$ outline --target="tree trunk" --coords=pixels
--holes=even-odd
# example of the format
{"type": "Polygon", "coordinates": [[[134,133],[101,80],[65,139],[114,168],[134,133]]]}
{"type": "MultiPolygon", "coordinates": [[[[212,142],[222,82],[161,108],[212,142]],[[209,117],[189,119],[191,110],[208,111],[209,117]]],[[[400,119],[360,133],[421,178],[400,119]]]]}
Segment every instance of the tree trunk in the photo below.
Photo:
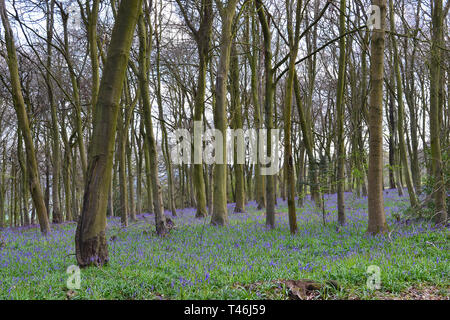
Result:
{"type": "Polygon", "coordinates": [[[177,216],[174,196],[173,175],[172,162],[168,144],[168,135],[164,118],[164,113],[162,101],[161,88],[160,56],[160,35],[157,30],[155,33],[157,54],[156,52],[156,95],[159,114],[159,120],[161,128],[162,134],[162,147],[163,157],[165,161],[166,169],[168,176],[167,175],[168,187],[168,197],[169,207],[173,217],[177,216]]]}
{"type": "MultiPolygon", "coordinates": [[[[267,141],[266,145],[267,155],[270,159],[272,155],[272,141],[270,132],[273,127],[273,102],[274,92],[273,79],[272,56],[271,45],[272,37],[263,5],[261,0],[256,0],[256,7],[263,34],[264,56],[265,86],[265,99],[264,103],[265,107],[265,124],[267,132],[267,141]]],[[[265,176],[266,190],[266,225],[272,230],[275,226],[275,199],[274,176],[272,175],[265,176]]]]}
{"type": "Polygon", "coordinates": [[[30,182],[30,189],[34,205],[36,209],[40,225],[41,232],[45,235],[50,232],[50,227],[40,182],[37,161],[30,129],[29,121],[21,89],[16,52],[12,30],[8,18],[4,0],[0,0],[0,13],[2,20],[5,33],[5,41],[7,49],[7,62],[10,73],[10,78],[13,100],[17,115],[18,123],[23,135],[25,144],[30,182]]]}
{"type": "MultiPolygon", "coordinates": [[[[230,72],[231,104],[233,127],[234,130],[243,130],[242,109],[240,97],[239,78],[239,60],[235,41],[233,41],[231,52],[230,72]]],[[[234,140],[234,168],[236,188],[235,187],[236,203],[234,211],[236,213],[245,212],[245,192],[244,169],[244,165],[238,162],[237,164],[240,153],[242,153],[241,160],[245,159],[244,141],[239,141],[239,138],[232,137],[234,140]]]]}
{"type": "MultiPolygon", "coordinates": [[[[2,146],[3,150],[2,153],[3,155],[2,160],[2,164],[0,174],[0,229],[5,227],[5,210],[6,198],[5,200],[6,192],[6,184],[5,180],[6,176],[6,150],[5,141],[2,146]]],[[[1,135],[1,130],[0,132],[0,137],[1,135]]]]}
{"type": "Polygon", "coordinates": [[[131,144],[133,140],[133,133],[131,137],[130,135],[131,142],[128,138],[127,141],[126,147],[127,159],[128,178],[129,196],[129,214],[131,221],[136,221],[136,207],[134,187],[134,177],[133,173],[132,156],[132,148],[131,144]]]}
{"type": "Polygon", "coordinates": [[[441,121],[443,105],[443,100],[439,98],[441,79],[440,75],[442,71],[441,67],[442,59],[442,52],[440,48],[443,47],[443,9],[442,0],[433,0],[432,25],[432,36],[431,53],[430,76],[430,134],[432,173],[434,180],[433,195],[435,203],[435,208],[436,212],[434,218],[436,224],[446,224],[448,215],[446,208],[446,193],[443,172],[443,168],[440,137],[441,131],[441,121]]]}
{"type": "Polygon", "coordinates": [[[77,134],[77,139],[80,156],[82,172],[83,172],[83,179],[86,180],[87,166],[87,162],[86,149],[84,141],[82,122],[81,113],[81,105],[79,87],[78,81],[75,72],[73,64],[70,56],[69,43],[68,26],[68,22],[69,14],[64,12],[60,6],[64,33],[64,50],[65,58],[69,72],[72,88],[72,103],[75,109],[75,126],[77,134]]]}
{"type": "Polygon", "coordinates": [[[139,18],[138,28],[139,32],[139,43],[140,47],[139,54],[139,85],[141,93],[142,105],[144,120],[146,134],[144,138],[147,139],[149,154],[150,175],[152,188],[153,208],[155,215],[155,221],[156,231],[159,236],[164,236],[168,231],[165,218],[164,210],[161,187],[158,174],[158,158],[156,140],[154,134],[151,113],[151,106],[149,90],[148,71],[148,60],[147,55],[151,50],[147,46],[147,36],[152,34],[148,33],[144,21],[144,12],[139,18]]]}
{"type": "Polygon", "coordinates": [[[58,123],[57,112],[57,106],[54,97],[53,85],[50,73],[52,62],[52,50],[54,15],[54,8],[55,4],[54,0],[49,1],[47,0],[47,70],[45,78],[47,86],[47,90],[50,107],[51,119],[52,150],[52,160],[53,165],[52,176],[52,195],[53,223],[59,223],[63,222],[63,218],[60,207],[60,199],[59,199],[61,163],[60,156],[60,143],[58,123]]]}
{"type": "Polygon", "coordinates": [[[128,60],[134,31],[141,6],[141,0],[129,0],[121,2],[112,33],[111,40],[108,50],[106,64],[104,68],[97,102],[93,117],[97,122],[94,126],[93,136],[89,148],[89,161],[81,217],[78,223],[75,237],[77,262],[82,267],[93,265],[102,266],[109,261],[107,243],[105,234],[108,197],[111,180],[115,137],[120,98],[122,93],[128,60]]]}
{"type": "Polygon", "coordinates": [[[283,171],[286,181],[282,181],[283,187],[287,184],[288,210],[290,233],[294,235],[297,231],[297,220],[295,204],[295,175],[294,162],[292,154],[292,145],[291,141],[292,127],[291,123],[292,111],[292,106],[293,86],[295,79],[295,66],[300,38],[300,29],[301,17],[302,1],[297,1],[295,12],[295,29],[294,26],[294,18],[293,5],[288,0],[286,3],[287,23],[287,27],[289,44],[289,66],[286,84],[284,112],[284,137],[285,141],[284,152],[284,162],[285,160],[283,171]]]}
{"type": "Polygon", "coordinates": [[[215,128],[221,132],[223,137],[222,146],[222,161],[217,162],[214,167],[214,182],[213,205],[213,211],[210,224],[222,226],[228,224],[227,197],[227,155],[226,149],[227,145],[226,140],[227,118],[227,81],[230,64],[230,58],[232,42],[232,27],[233,19],[235,15],[237,0],[229,0],[224,8],[220,1],[216,1],[222,18],[222,26],[220,44],[220,52],[219,65],[217,71],[215,93],[216,101],[214,109],[214,120],[215,128]]]}
{"type": "MultiPolygon", "coordinates": [[[[344,117],[345,113],[344,108],[345,71],[346,57],[346,41],[345,37],[342,37],[339,42],[339,65],[337,91],[336,111],[337,123],[337,198],[338,222],[341,226],[345,224],[346,220],[345,214],[344,183],[345,185],[345,160],[344,137],[344,117]]],[[[340,35],[346,34],[345,33],[346,0],[340,0],[340,35]]]]}
{"type": "MultiPolygon", "coordinates": [[[[126,172],[126,150],[127,130],[127,126],[126,111],[119,110],[119,114],[118,135],[118,139],[117,156],[119,164],[119,188],[120,208],[119,208],[121,220],[121,226],[125,228],[128,227],[128,214],[129,210],[128,205],[128,194],[126,172]]],[[[127,108],[128,106],[124,107],[127,108]]]]}
{"type": "MultiPolygon", "coordinates": [[[[199,58],[199,66],[197,84],[194,100],[194,121],[201,121],[204,113],[205,103],[206,77],[207,65],[208,58],[210,47],[213,18],[213,0],[201,0],[201,9],[199,10],[200,20],[200,25],[197,31],[194,29],[184,10],[183,11],[184,5],[178,0],[176,0],[183,14],[186,24],[190,26],[190,30],[196,42],[199,58]]],[[[197,206],[196,217],[201,218],[207,216],[206,203],[206,199],[205,180],[202,163],[194,163],[193,174],[193,182],[197,206]]],[[[201,153],[201,149],[200,146],[193,146],[198,158],[201,153]]],[[[194,131],[194,135],[199,134],[194,131]]]]}
{"type": "Polygon", "coordinates": [[[370,134],[369,143],[369,163],[368,178],[369,182],[368,197],[368,228],[367,232],[371,234],[386,233],[387,227],[384,209],[383,188],[383,132],[382,128],[383,106],[383,93],[385,34],[386,6],[386,0],[373,0],[372,4],[377,6],[380,10],[380,30],[375,26],[372,32],[370,74],[372,87],[369,99],[369,130],[370,134]]]}
{"type": "MultiPolygon", "coordinates": [[[[403,91],[401,78],[399,57],[397,43],[395,36],[391,33],[391,39],[393,47],[394,63],[394,67],[396,79],[397,96],[398,108],[398,126],[399,144],[401,161],[409,195],[410,201],[411,206],[414,208],[418,206],[418,202],[409,168],[407,157],[407,153],[406,148],[404,134],[404,114],[403,91]]],[[[390,29],[395,31],[395,24],[393,6],[393,0],[389,0],[390,14],[390,29]]]]}
{"type": "MultiPolygon", "coordinates": [[[[258,76],[257,61],[259,54],[259,50],[256,49],[260,42],[259,36],[255,19],[254,14],[252,14],[251,29],[252,27],[252,45],[249,49],[252,53],[249,59],[251,72],[251,91],[254,110],[254,123],[256,130],[260,130],[262,128],[261,117],[261,108],[258,90],[258,76]]],[[[261,175],[261,166],[259,160],[261,150],[260,149],[260,137],[257,133],[256,143],[257,155],[257,159],[255,166],[255,194],[257,205],[257,209],[259,210],[266,207],[265,190],[265,176],[261,175]]]]}

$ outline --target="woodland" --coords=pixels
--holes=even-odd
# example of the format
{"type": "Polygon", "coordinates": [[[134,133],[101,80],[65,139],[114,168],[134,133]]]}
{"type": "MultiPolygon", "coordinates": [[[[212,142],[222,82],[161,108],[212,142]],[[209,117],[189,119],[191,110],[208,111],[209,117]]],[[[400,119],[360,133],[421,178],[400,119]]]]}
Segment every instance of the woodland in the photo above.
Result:
{"type": "Polygon", "coordinates": [[[0,0],[0,293],[0,300],[45,299],[150,299],[167,300],[198,299],[434,299],[449,300],[450,116],[450,0],[4,0],[0,0]],[[236,132],[263,132],[252,137],[226,134],[230,129],[236,132]],[[186,146],[179,162],[177,145],[186,146]],[[214,161],[207,161],[204,150],[211,151],[214,161]],[[199,134],[215,131],[214,138],[199,134]]]}

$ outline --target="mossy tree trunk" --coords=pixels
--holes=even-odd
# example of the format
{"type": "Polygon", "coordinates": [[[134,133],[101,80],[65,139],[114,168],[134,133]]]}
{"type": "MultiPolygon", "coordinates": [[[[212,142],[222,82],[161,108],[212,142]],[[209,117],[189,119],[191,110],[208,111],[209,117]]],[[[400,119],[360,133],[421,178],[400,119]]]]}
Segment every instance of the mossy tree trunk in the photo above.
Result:
{"type": "Polygon", "coordinates": [[[122,93],[133,35],[141,6],[141,0],[130,0],[121,2],[113,29],[105,66],[100,84],[98,99],[94,112],[95,124],[91,142],[89,146],[89,160],[84,193],[83,205],[80,219],[77,226],[75,241],[77,262],[82,267],[93,265],[102,266],[109,261],[107,243],[105,234],[106,222],[106,215],[113,162],[114,146],[120,97],[122,93]]]}
{"type": "Polygon", "coordinates": [[[34,206],[38,216],[41,232],[45,235],[50,232],[50,226],[39,177],[39,173],[36,156],[27,113],[24,100],[20,81],[16,51],[12,30],[8,18],[4,0],[0,0],[0,12],[5,34],[5,40],[7,52],[7,62],[10,75],[10,80],[14,106],[17,115],[18,123],[24,139],[27,158],[28,173],[30,188],[34,206]]]}

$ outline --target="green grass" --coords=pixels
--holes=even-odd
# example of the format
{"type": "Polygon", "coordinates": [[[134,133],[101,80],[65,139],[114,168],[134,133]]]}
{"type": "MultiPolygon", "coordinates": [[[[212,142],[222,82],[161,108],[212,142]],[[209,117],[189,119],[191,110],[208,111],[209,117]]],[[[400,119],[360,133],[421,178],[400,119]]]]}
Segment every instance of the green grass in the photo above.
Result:
{"type": "MultiPolygon", "coordinates": [[[[441,294],[448,298],[449,279],[448,246],[449,233],[447,229],[437,229],[425,222],[413,225],[395,224],[390,215],[406,202],[400,198],[386,199],[386,210],[391,232],[390,236],[366,236],[367,214],[365,201],[347,197],[348,224],[338,231],[335,221],[335,197],[330,196],[327,202],[327,223],[323,226],[321,214],[308,205],[298,211],[299,233],[294,236],[289,235],[284,203],[280,205],[276,230],[265,229],[264,212],[257,211],[251,203],[246,214],[233,215],[230,207],[230,226],[223,228],[212,227],[193,218],[193,210],[179,210],[180,217],[175,219],[176,227],[168,237],[160,240],[150,231],[153,227],[149,222],[153,217],[142,217],[126,230],[120,229],[120,221],[116,218],[109,221],[107,237],[116,236],[115,241],[109,241],[110,263],[101,269],[93,267],[81,270],[81,288],[75,291],[74,299],[287,299],[286,288],[276,280],[290,279],[337,280],[340,285],[340,289],[326,294],[322,298],[343,299],[354,297],[365,299],[376,299],[383,293],[400,294],[411,286],[428,285],[438,288],[441,294]],[[381,268],[381,289],[377,291],[368,290],[366,283],[368,278],[367,267],[375,264],[381,268]]],[[[67,224],[54,228],[52,235],[45,240],[39,236],[38,228],[2,231],[6,246],[0,250],[0,299],[66,299],[67,287],[67,267],[76,263],[74,252],[74,224],[67,224]]]]}

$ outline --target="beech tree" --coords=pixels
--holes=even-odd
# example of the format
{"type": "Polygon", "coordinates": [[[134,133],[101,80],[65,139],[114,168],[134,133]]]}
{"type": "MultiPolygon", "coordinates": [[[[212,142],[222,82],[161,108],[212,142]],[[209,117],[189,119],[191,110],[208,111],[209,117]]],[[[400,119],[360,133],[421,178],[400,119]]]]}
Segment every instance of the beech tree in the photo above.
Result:
{"type": "Polygon", "coordinates": [[[432,172],[434,181],[433,196],[435,203],[435,215],[434,219],[437,224],[445,224],[448,217],[448,213],[446,209],[446,202],[445,197],[446,193],[443,175],[443,169],[440,133],[441,135],[441,120],[443,108],[442,103],[442,99],[440,99],[441,81],[441,72],[443,32],[443,7],[442,0],[436,0],[432,2],[432,35],[430,73],[430,136],[432,172]]]}
{"type": "Polygon", "coordinates": [[[368,185],[368,233],[372,234],[383,233],[387,231],[387,227],[384,209],[383,188],[383,143],[382,138],[383,130],[382,125],[383,103],[384,56],[385,44],[386,4],[386,0],[373,0],[371,3],[379,9],[379,16],[376,17],[376,23],[373,24],[371,49],[370,68],[370,74],[371,88],[369,100],[369,156],[368,179],[370,183],[368,185]]]}
{"type": "Polygon", "coordinates": [[[227,156],[226,147],[227,111],[227,102],[226,98],[227,92],[227,77],[230,67],[230,59],[232,43],[232,27],[233,19],[235,15],[237,0],[230,0],[223,4],[218,0],[216,2],[222,20],[222,24],[220,46],[220,56],[216,79],[215,92],[214,122],[215,128],[221,132],[223,137],[222,148],[222,154],[223,156],[222,163],[216,163],[214,167],[214,181],[213,204],[213,210],[210,224],[222,226],[228,224],[227,199],[227,156]]]}
{"type": "Polygon", "coordinates": [[[89,160],[81,216],[77,226],[75,241],[76,245],[76,256],[78,264],[82,267],[93,265],[101,266],[109,261],[107,243],[105,233],[107,204],[111,178],[117,120],[119,108],[119,102],[124,82],[133,35],[141,7],[142,0],[121,1],[113,29],[104,69],[100,84],[98,97],[94,112],[95,125],[89,148],[89,160]]]}
{"type": "Polygon", "coordinates": [[[7,52],[7,61],[10,74],[11,89],[19,127],[23,135],[25,144],[25,148],[27,156],[27,169],[30,181],[30,188],[33,201],[37,214],[42,234],[46,235],[51,232],[47,212],[47,208],[45,204],[39,176],[38,168],[33,140],[30,129],[29,120],[22,91],[19,74],[17,58],[13,32],[10,25],[4,0],[0,0],[0,13],[4,29],[7,52]]]}
{"type": "Polygon", "coordinates": [[[369,209],[368,234],[384,233],[387,229],[382,193],[396,193],[412,207],[412,212],[432,217],[439,226],[447,224],[449,102],[447,37],[449,1],[418,1],[417,5],[404,0],[362,1],[191,0],[126,2],[126,11],[119,1],[41,1],[17,0],[3,5],[0,59],[0,226],[27,226],[38,221],[44,233],[49,232],[50,222],[77,221],[77,259],[82,266],[105,264],[109,258],[104,233],[107,220],[120,216],[123,228],[146,218],[142,214],[156,214],[149,225],[160,236],[167,235],[174,222],[165,215],[182,216],[185,208],[193,208],[196,217],[214,225],[227,225],[229,213],[239,215],[254,206],[264,211],[267,229],[274,229],[287,201],[290,232],[296,234],[298,210],[312,204],[323,223],[336,218],[339,230],[345,227],[348,202],[356,198],[367,199],[369,209]],[[223,154],[222,163],[210,164],[198,159],[208,142],[193,146],[192,140],[208,129],[218,129],[225,141],[215,155],[223,154]],[[176,130],[181,128],[189,132],[189,163],[173,163],[176,130]],[[243,150],[237,148],[237,138],[226,136],[228,127],[246,132],[265,129],[268,136],[257,135],[257,145],[245,137],[243,150]],[[367,28],[369,3],[381,8],[380,27],[367,28]],[[335,193],[337,197],[337,211],[331,210],[325,204],[335,193]],[[270,129],[280,129],[279,140],[270,135],[270,129]],[[243,151],[245,155],[243,164],[236,161],[243,151]],[[267,168],[275,168],[277,172],[266,176],[267,168]]]}
{"type": "Polygon", "coordinates": [[[168,232],[164,212],[164,206],[162,198],[162,192],[158,172],[158,158],[156,142],[151,114],[151,107],[149,91],[148,76],[149,54],[151,50],[147,47],[148,36],[152,34],[152,32],[148,32],[144,20],[144,16],[146,16],[148,22],[150,18],[148,12],[149,8],[145,5],[144,12],[140,14],[138,25],[140,50],[139,51],[139,84],[140,88],[145,129],[145,134],[144,139],[147,139],[148,157],[149,167],[148,167],[151,183],[153,206],[153,210],[155,214],[155,219],[156,231],[158,235],[163,236],[168,232]]]}

